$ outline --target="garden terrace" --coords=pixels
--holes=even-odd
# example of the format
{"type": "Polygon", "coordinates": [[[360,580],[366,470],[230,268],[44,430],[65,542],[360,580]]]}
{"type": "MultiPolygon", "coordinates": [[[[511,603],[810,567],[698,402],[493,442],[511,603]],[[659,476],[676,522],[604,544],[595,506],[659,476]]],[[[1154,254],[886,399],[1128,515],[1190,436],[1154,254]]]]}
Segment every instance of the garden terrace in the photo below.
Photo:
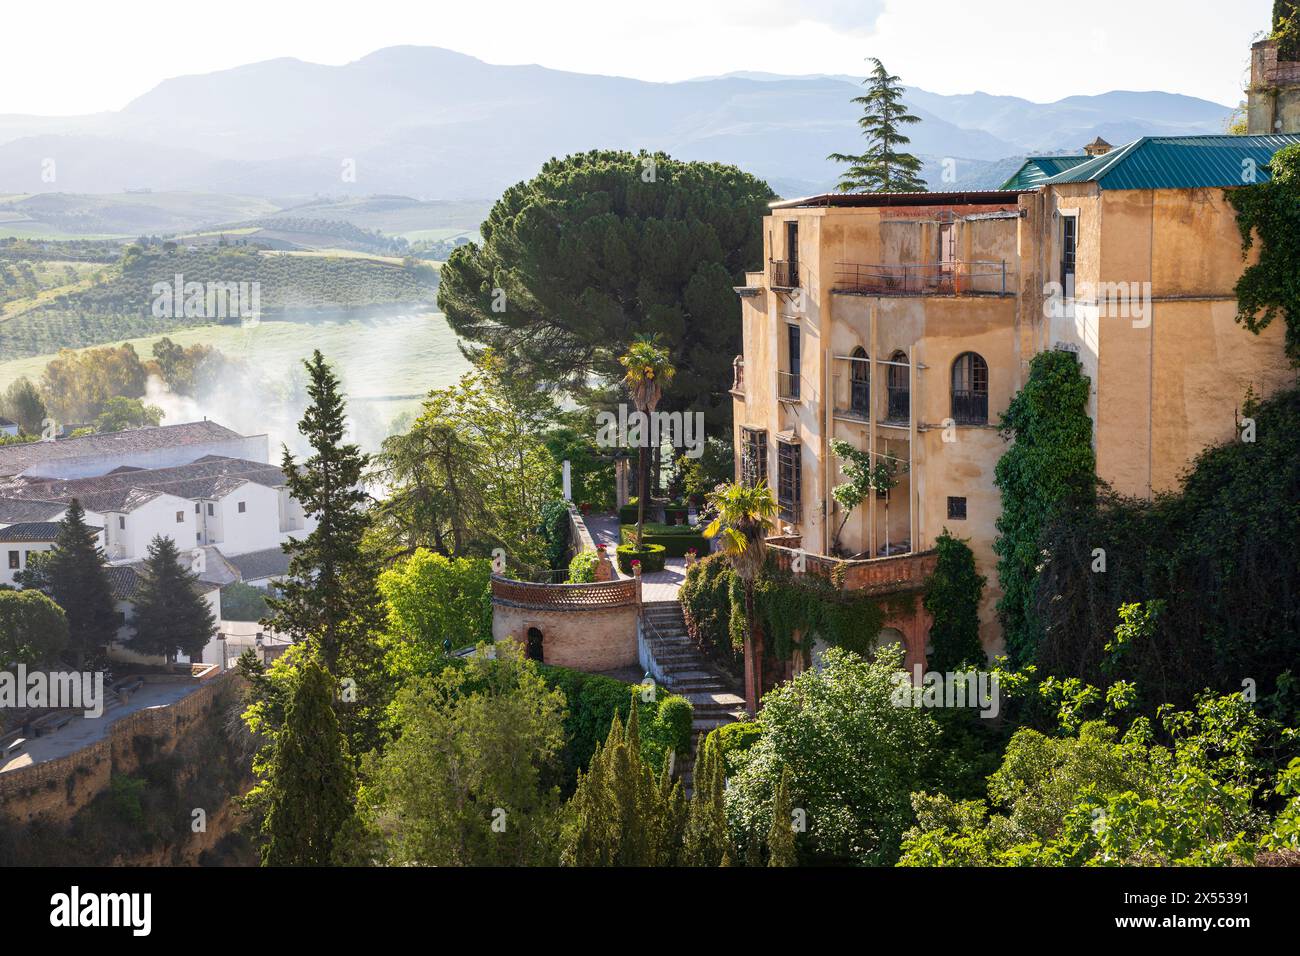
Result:
{"type": "Polygon", "coordinates": [[[572,608],[601,608],[635,606],[639,601],[638,581],[634,579],[575,584],[540,584],[524,582],[493,575],[491,583],[493,603],[503,603],[517,607],[544,610],[572,608]]]}
{"type": "MultiPolygon", "coordinates": [[[[840,583],[841,589],[881,594],[921,590],[937,565],[937,551],[929,550],[910,554],[864,559],[842,559],[825,555],[804,553],[807,571],[840,583]]],[[[801,540],[798,534],[768,538],[768,549],[782,569],[789,570],[801,540]]]]}

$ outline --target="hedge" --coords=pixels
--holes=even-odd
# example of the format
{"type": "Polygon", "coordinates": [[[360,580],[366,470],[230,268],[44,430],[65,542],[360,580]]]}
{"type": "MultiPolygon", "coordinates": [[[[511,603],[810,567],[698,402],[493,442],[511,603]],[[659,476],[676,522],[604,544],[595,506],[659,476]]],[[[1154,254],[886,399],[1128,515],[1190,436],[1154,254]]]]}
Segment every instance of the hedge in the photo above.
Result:
{"type": "MultiPolygon", "coordinates": [[[[701,556],[709,554],[709,544],[702,532],[687,526],[675,526],[658,523],[644,525],[643,543],[664,546],[666,556],[683,558],[688,550],[693,549],[701,556]]],[[[626,544],[632,543],[635,535],[635,524],[622,526],[620,539],[626,544]]]]}
{"type": "Polygon", "coordinates": [[[620,545],[617,549],[617,559],[619,568],[626,574],[632,574],[632,563],[635,559],[640,561],[642,573],[650,573],[663,570],[665,566],[665,550],[663,546],[658,544],[649,544],[639,551],[630,545],[620,545]]]}
{"type": "Polygon", "coordinates": [[[586,769],[598,743],[605,741],[615,712],[625,720],[633,699],[638,701],[640,709],[642,756],[657,768],[662,767],[662,759],[670,750],[682,755],[690,748],[693,708],[688,700],[657,688],[654,701],[645,701],[643,688],[608,677],[550,665],[542,665],[539,670],[547,685],[560,690],[568,703],[564,724],[566,742],[562,754],[565,775],[562,788],[566,794],[574,789],[578,771],[586,769]]]}
{"type": "Polygon", "coordinates": [[[577,554],[571,559],[568,569],[568,577],[569,583],[590,583],[596,580],[595,571],[599,561],[599,557],[596,551],[584,551],[577,554]]]}

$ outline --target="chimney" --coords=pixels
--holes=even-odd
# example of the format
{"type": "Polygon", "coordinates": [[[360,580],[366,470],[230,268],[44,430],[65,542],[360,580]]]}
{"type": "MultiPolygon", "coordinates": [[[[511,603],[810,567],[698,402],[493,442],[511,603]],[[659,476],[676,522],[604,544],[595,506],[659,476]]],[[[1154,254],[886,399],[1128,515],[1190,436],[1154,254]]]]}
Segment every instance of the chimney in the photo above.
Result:
{"type": "Polygon", "coordinates": [[[1112,145],[1107,142],[1099,136],[1093,142],[1084,146],[1083,149],[1086,155],[1090,157],[1094,157],[1104,155],[1113,149],[1112,145]]]}

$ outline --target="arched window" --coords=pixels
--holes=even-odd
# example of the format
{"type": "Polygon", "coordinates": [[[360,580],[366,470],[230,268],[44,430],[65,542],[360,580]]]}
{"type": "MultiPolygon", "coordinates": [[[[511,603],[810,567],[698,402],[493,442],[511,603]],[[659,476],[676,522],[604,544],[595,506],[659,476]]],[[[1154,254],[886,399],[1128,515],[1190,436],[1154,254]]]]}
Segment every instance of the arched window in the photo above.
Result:
{"type": "Polygon", "coordinates": [[[869,416],[870,404],[870,363],[864,349],[860,346],[855,348],[851,356],[851,386],[850,409],[853,413],[865,417],[869,416]]]}
{"type": "Polygon", "coordinates": [[[891,356],[887,374],[887,421],[906,422],[910,417],[909,376],[908,358],[903,351],[897,350],[891,356]]]}
{"type": "Polygon", "coordinates": [[[952,367],[952,385],[951,400],[952,416],[955,422],[961,424],[988,424],[988,369],[985,360],[974,352],[965,352],[956,358],[952,367]]]}

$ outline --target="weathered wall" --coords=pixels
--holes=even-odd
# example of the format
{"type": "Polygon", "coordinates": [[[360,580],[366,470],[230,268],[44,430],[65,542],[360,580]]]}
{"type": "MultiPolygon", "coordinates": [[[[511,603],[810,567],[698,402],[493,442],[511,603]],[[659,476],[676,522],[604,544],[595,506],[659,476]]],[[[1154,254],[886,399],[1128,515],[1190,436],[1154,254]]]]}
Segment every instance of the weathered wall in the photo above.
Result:
{"type": "Polygon", "coordinates": [[[513,640],[526,646],[528,629],[536,626],[543,634],[543,663],[589,672],[599,672],[637,666],[638,658],[636,635],[638,609],[635,604],[609,608],[585,608],[541,609],[520,607],[494,601],[493,614],[493,641],[513,640]]]}

